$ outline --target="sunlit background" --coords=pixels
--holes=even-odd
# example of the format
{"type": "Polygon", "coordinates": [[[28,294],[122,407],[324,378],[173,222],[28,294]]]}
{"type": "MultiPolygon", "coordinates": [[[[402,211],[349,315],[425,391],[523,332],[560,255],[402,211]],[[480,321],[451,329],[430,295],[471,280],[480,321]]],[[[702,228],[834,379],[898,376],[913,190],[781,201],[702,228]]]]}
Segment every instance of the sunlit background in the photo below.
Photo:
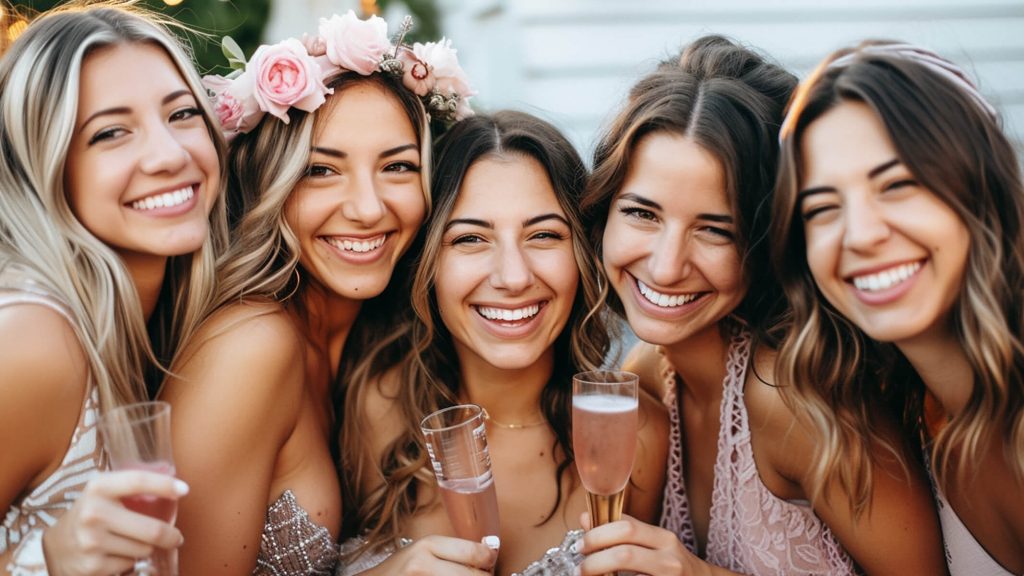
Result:
{"type": "MultiPolygon", "coordinates": [[[[1024,0],[430,0],[143,0],[143,4],[157,8],[215,37],[230,34],[249,54],[260,41],[274,41],[316,30],[319,17],[348,10],[384,16],[394,26],[408,13],[418,22],[412,39],[434,39],[443,34],[453,39],[461,60],[479,93],[473,103],[485,109],[509,107],[527,110],[553,120],[587,156],[600,129],[633,81],[692,38],[708,32],[725,34],[767,52],[802,77],[830,50],[868,38],[895,38],[923,44],[956,61],[978,77],[981,90],[1002,112],[1007,130],[1024,155],[1024,0]]],[[[218,43],[193,39],[198,65],[206,71],[223,62],[218,43]]],[[[16,36],[26,25],[19,15],[3,14],[7,40],[16,36]]],[[[60,1],[15,2],[16,8],[46,9],[60,1]]]]}

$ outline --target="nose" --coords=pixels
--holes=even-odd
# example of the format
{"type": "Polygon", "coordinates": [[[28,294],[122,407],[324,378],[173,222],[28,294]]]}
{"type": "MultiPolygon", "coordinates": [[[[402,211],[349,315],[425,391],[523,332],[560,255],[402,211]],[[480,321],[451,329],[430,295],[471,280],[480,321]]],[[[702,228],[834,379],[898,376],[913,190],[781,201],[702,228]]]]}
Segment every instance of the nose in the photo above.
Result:
{"type": "Polygon", "coordinates": [[[521,292],[533,284],[534,277],[530,263],[522,248],[518,243],[508,242],[499,243],[491,275],[491,282],[494,287],[512,292],[521,292]]]}
{"type": "Polygon", "coordinates": [[[342,215],[347,219],[368,227],[372,226],[379,222],[385,215],[385,206],[377,191],[373,176],[368,174],[353,173],[344,197],[341,208],[342,215]]]}
{"type": "Polygon", "coordinates": [[[670,286],[688,275],[691,269],[690,244],[687,238],[681,233],[674,233],[667,231],[657,238],[652,247],[652,251],[648,259],[648,272],[652,281],[662,286],[670,286]]]}
{"type": "Polygon", "coordinates": [[[877,203],[871,198],[848,198],[843,207],[843,246],[851,250],[862,251],[867,250],[888,238],[890,230],[877,203]]]}
{"type": "Polygon", "coordinates": [[[141,155],[140,166],[143,172],[150,174],[169,173],[173,174],[181,170],[192,161],[191,155],[171,127],[161,121],[154,123],[146,129],[146,134],[140,151],[141,155]]]}

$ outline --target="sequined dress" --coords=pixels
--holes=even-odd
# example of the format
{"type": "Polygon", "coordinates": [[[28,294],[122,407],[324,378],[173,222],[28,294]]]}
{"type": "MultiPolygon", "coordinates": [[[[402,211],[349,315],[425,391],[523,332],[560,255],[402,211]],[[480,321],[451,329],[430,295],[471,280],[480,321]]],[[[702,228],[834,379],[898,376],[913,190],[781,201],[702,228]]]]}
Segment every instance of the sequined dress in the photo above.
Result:
{"type": "MultiPolygon", "coordinates": [[[[105,465],[96,427],[99,410],[98,387],[90,380],[87,384],[79,417],[66,452],[59,467],[47,478],[29,493],[16,499],[8,509],[0,527],[0,554],[10,554],[3,568],[13,576],[35,576],[47,574],[42,547],[42,535],[44,530],[55,523],[73,504],[90,478],[105,465]]],[[[45,306],[59,313],[74,324],[70,314],[63,305],[40,286],[15,269],[7,267],[0,276],[0,307],[29,304],[45,306]]]]}
{"type": "MultiPolygon", "coordinates": [[[[777,498],[761,481],[754,461],[748,414],[742,397],[751,345],[750,334],[738,329],[730,340],[720,411],[720,428],[705,559],[709,563],[745,574],[810,575],[814,574],[845,575],[857,573],[853,563],[827,526],[816,516],[809,505],[777,498]]],[[[662,357],[660,368],[666,391],[664,399],[670,418],[670,450],[661,526],[675,533],[690,552],[699,553],[690,515],[684,480],[682,431],[676,390],[678,377],[661,349],[662,357]]]]}
{"type": "Polygon", "coordinates": [[[334,574],[339,557],[338,547],[327,529],[312,522],[307,513],[298,503],[292,491],[287,489],[268,509],[266,522],[262,534],[254,576],[304,576],[308,575],[327,576],[334,574]]]}

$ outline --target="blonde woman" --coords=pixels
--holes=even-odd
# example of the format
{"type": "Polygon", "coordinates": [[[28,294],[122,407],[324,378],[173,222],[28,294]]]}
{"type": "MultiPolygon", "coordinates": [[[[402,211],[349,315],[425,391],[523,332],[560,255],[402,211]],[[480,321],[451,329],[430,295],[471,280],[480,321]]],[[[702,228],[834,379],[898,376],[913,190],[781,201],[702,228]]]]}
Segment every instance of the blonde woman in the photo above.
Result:
{"type": "Polygon", "coordinates": [[[777,265],[794,313],[794,326],[780,352],[778,369],[800,384],[791,390],[795,404],[810,416],[828,440],[820,453],[819,482],[840,478],[859,484],[869,472],[864,460],[865,444],[874,434],[867,421],[869,404],[883,400],[903,410],[911,438],[923,437],[928,448],[951,573],[958,576],[1024,574],[1024,322],[1020,293],[1024,282],[1024,188],[1015,149],[1000,129],[996,114],[961,69],[928,49],[895,42],[869,42],[831,54],[799,88],[783,133],[783,165],[772,220],[777,265]]]}
{"type": "Polygon", "coordinates": [[[142,493],[178,499],[188,487],[168,476],[144,472],[97,473],[106,467],[95,419],[105,410],[147,398],[143,372],[156,366],[153,358],[170,359],[194,330],[195,318],[211,296],[214,253],[224,232],[220,156],[224,141],[208,120],[213,114],[188,56],[157,17],[121,3],[92,3],[88,6],[70,5],[41,16],[16,40],[0,62],[0,128],[4,161],[0,163],[0,341],[0,471],[0,509],[6,509],[0,533],[0,572],[19,574],[121,574],[154,548],[179,546],[182,535],[171,525],[125,509],[121,497],[142,493]]]}
{"type": "Polygon", "coordinates": [[[333,574],[343,505],[331,445],[333,421],[332,396],[340,387],[338,365],[392,327],[380,318],[402,307],[401,285],[403,261],[428,210],[430,130],[427,113],[440,122],[463,113],[468,88],[457,64],[443,69],[430,63],[430,54],[455,58],[448,44],[427,45],[429,54],[391,43],[382,19],[360,20],[351,13],[322,20],[318,35],[259,47],[242,70],[232,77],[206,79],[217,95],[222,125],[232,137],[228,193],[236,222],[231,249],[220,262],[218,295],[209,317],[162,392],[175,411],[174,439],[179,475],[191,484],[190,497],[181,505],[177,523],[187,540],[180,553],[183,574],[333,574]],[[405,78],[402,72],[421,66],[422,78],[405,78]]]}

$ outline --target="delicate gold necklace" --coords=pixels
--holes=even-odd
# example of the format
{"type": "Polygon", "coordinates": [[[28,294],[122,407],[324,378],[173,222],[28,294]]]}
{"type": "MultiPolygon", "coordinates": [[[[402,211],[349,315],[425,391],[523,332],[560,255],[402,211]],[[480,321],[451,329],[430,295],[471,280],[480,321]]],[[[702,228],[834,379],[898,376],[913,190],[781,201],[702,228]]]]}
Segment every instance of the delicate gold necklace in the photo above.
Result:
{"type": "Polygon", "coordinates": [[[542,415],[541,419],[535,422],[522,424],[508,424],[499,422],[492,418],[486,409],[483,409],[484,418],[489,422],[501,428],[513,430],[531,428],[546,424],[547,422],[542,415]]]}

